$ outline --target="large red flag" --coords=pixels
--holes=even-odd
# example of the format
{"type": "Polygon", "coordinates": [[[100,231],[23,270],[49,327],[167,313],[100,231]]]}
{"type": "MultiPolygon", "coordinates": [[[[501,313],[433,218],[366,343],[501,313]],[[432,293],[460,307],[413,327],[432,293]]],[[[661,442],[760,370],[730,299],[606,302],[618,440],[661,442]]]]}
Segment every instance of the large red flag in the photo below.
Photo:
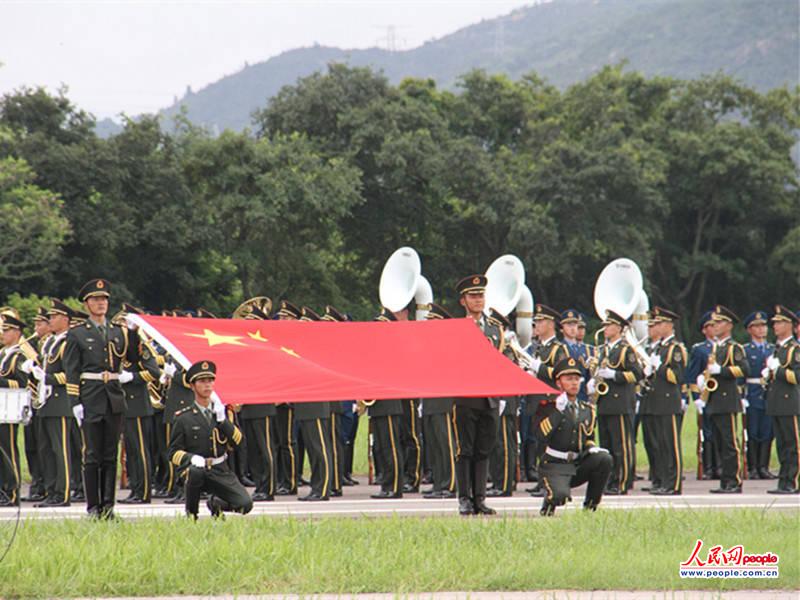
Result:
{"type": "Polygon", "coordinates": [[[419,322],[312,322],[182,318],[131,315],[131,320],[139,325],[185,367],[198,360],[211,360],[217,364],[217,392],[224,403],[243,404],[368,399],[507,396],[537,393],[552,394],[556,391],[522,370],[495,349],[470,319],[454,319],[419,322]]]}

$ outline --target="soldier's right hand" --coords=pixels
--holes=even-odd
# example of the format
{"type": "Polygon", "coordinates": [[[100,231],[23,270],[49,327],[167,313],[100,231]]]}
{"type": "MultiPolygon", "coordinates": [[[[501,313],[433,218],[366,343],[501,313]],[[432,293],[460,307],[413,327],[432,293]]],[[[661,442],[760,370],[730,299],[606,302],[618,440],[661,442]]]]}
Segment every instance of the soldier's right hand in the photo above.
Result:
{"type": "Polygon", "coordinates": [[[165,376],[169,378],[173,378],[175,374],[177,369],[175,365],[171,362],[169,362],[164,365],[163,371],[165,376]]]}
{"type": "Polygon", "coordinates": [[[73,414],[78,422],[78,426],[80,427],[84,418],[84,408],[82,404],[78,404],[72,408],[73,414]]]}
{"type": "Polygon", "coordinates": [[[205,459],[202,457],[198,455],[193,455],[190,460],[191,465],[201,469],[205,468],[205,459]]]}

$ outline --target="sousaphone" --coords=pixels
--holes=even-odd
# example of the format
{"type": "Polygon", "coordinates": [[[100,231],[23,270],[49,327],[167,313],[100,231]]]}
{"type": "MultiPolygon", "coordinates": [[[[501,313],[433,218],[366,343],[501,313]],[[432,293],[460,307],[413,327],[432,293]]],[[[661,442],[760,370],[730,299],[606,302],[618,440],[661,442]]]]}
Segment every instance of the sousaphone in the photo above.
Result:
{"type": "Polygon", "coordinates": [[[520,259],[514,255],[508,254],[498,258],[490,265],[485,274],[487,278],[487,285],[485,295],[485,311],[487,316],[492,308],[506,317],[516,309],[516,318],[515,329],[521,345],[525,348],[532,340],[534,299],[532,293],[525,283],[525,269],[520,259]]]}
{"type": "Polygon", "coordinates": [[[416,305],[415,319],[420,321],[425,319],[433,301],[433,294],[431,286],[427,279],[421,274],[421,261],[416,251],[410,247],[401,247],[392,254],[384,265],[379,284],[379,297],[382,306],[393,312],[398,312],[407,307],[413,298],[416,305]]]}

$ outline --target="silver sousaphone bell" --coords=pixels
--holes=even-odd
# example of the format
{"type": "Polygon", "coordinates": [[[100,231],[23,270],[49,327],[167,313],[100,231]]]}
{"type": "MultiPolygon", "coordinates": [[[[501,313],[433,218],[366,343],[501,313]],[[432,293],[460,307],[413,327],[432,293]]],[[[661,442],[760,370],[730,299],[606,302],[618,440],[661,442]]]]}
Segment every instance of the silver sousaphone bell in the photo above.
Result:
{"type": "Polygon", "coordinates": [[[410,247],[401,247],[392,254],[384,265],[379,284],[379,297],[382,306],[393,312],[398,312],[408,306],[413,298],[416,305],[415,319],[419,321],[424,320],[431,307],[433,296],[431,285],[421,272],[421,261],[416,251],[410,247]]]}

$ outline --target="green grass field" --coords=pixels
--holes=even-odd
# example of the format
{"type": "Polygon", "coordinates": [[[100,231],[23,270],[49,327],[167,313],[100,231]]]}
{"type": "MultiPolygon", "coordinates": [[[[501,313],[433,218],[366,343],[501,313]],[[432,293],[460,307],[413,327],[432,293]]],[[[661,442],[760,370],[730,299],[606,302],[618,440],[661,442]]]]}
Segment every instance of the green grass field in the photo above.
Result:
{"type": "Polygon", "coordinates": [[[621,589],[671,590],[796,589],[800,586],[800,555],[797,511],[719,510],[666,510],[563,512],[551,519],[518,517],[484,519],[449,517],[357,519],[333,518],[318,519],[233,517],[219,523],[206,518],[196,523],[183,519],[147,519],[108,523],[83,521],[24,521],[13,548],[0,567],[0,597],[275,593],[418,592],[450,590],[621,589]],[[773,552],[780,556],[780,579],[683,580],[678,577],[678,564],[688,558],[698,537],[709,546],[743,544],[747,553],[773,552]]]}

